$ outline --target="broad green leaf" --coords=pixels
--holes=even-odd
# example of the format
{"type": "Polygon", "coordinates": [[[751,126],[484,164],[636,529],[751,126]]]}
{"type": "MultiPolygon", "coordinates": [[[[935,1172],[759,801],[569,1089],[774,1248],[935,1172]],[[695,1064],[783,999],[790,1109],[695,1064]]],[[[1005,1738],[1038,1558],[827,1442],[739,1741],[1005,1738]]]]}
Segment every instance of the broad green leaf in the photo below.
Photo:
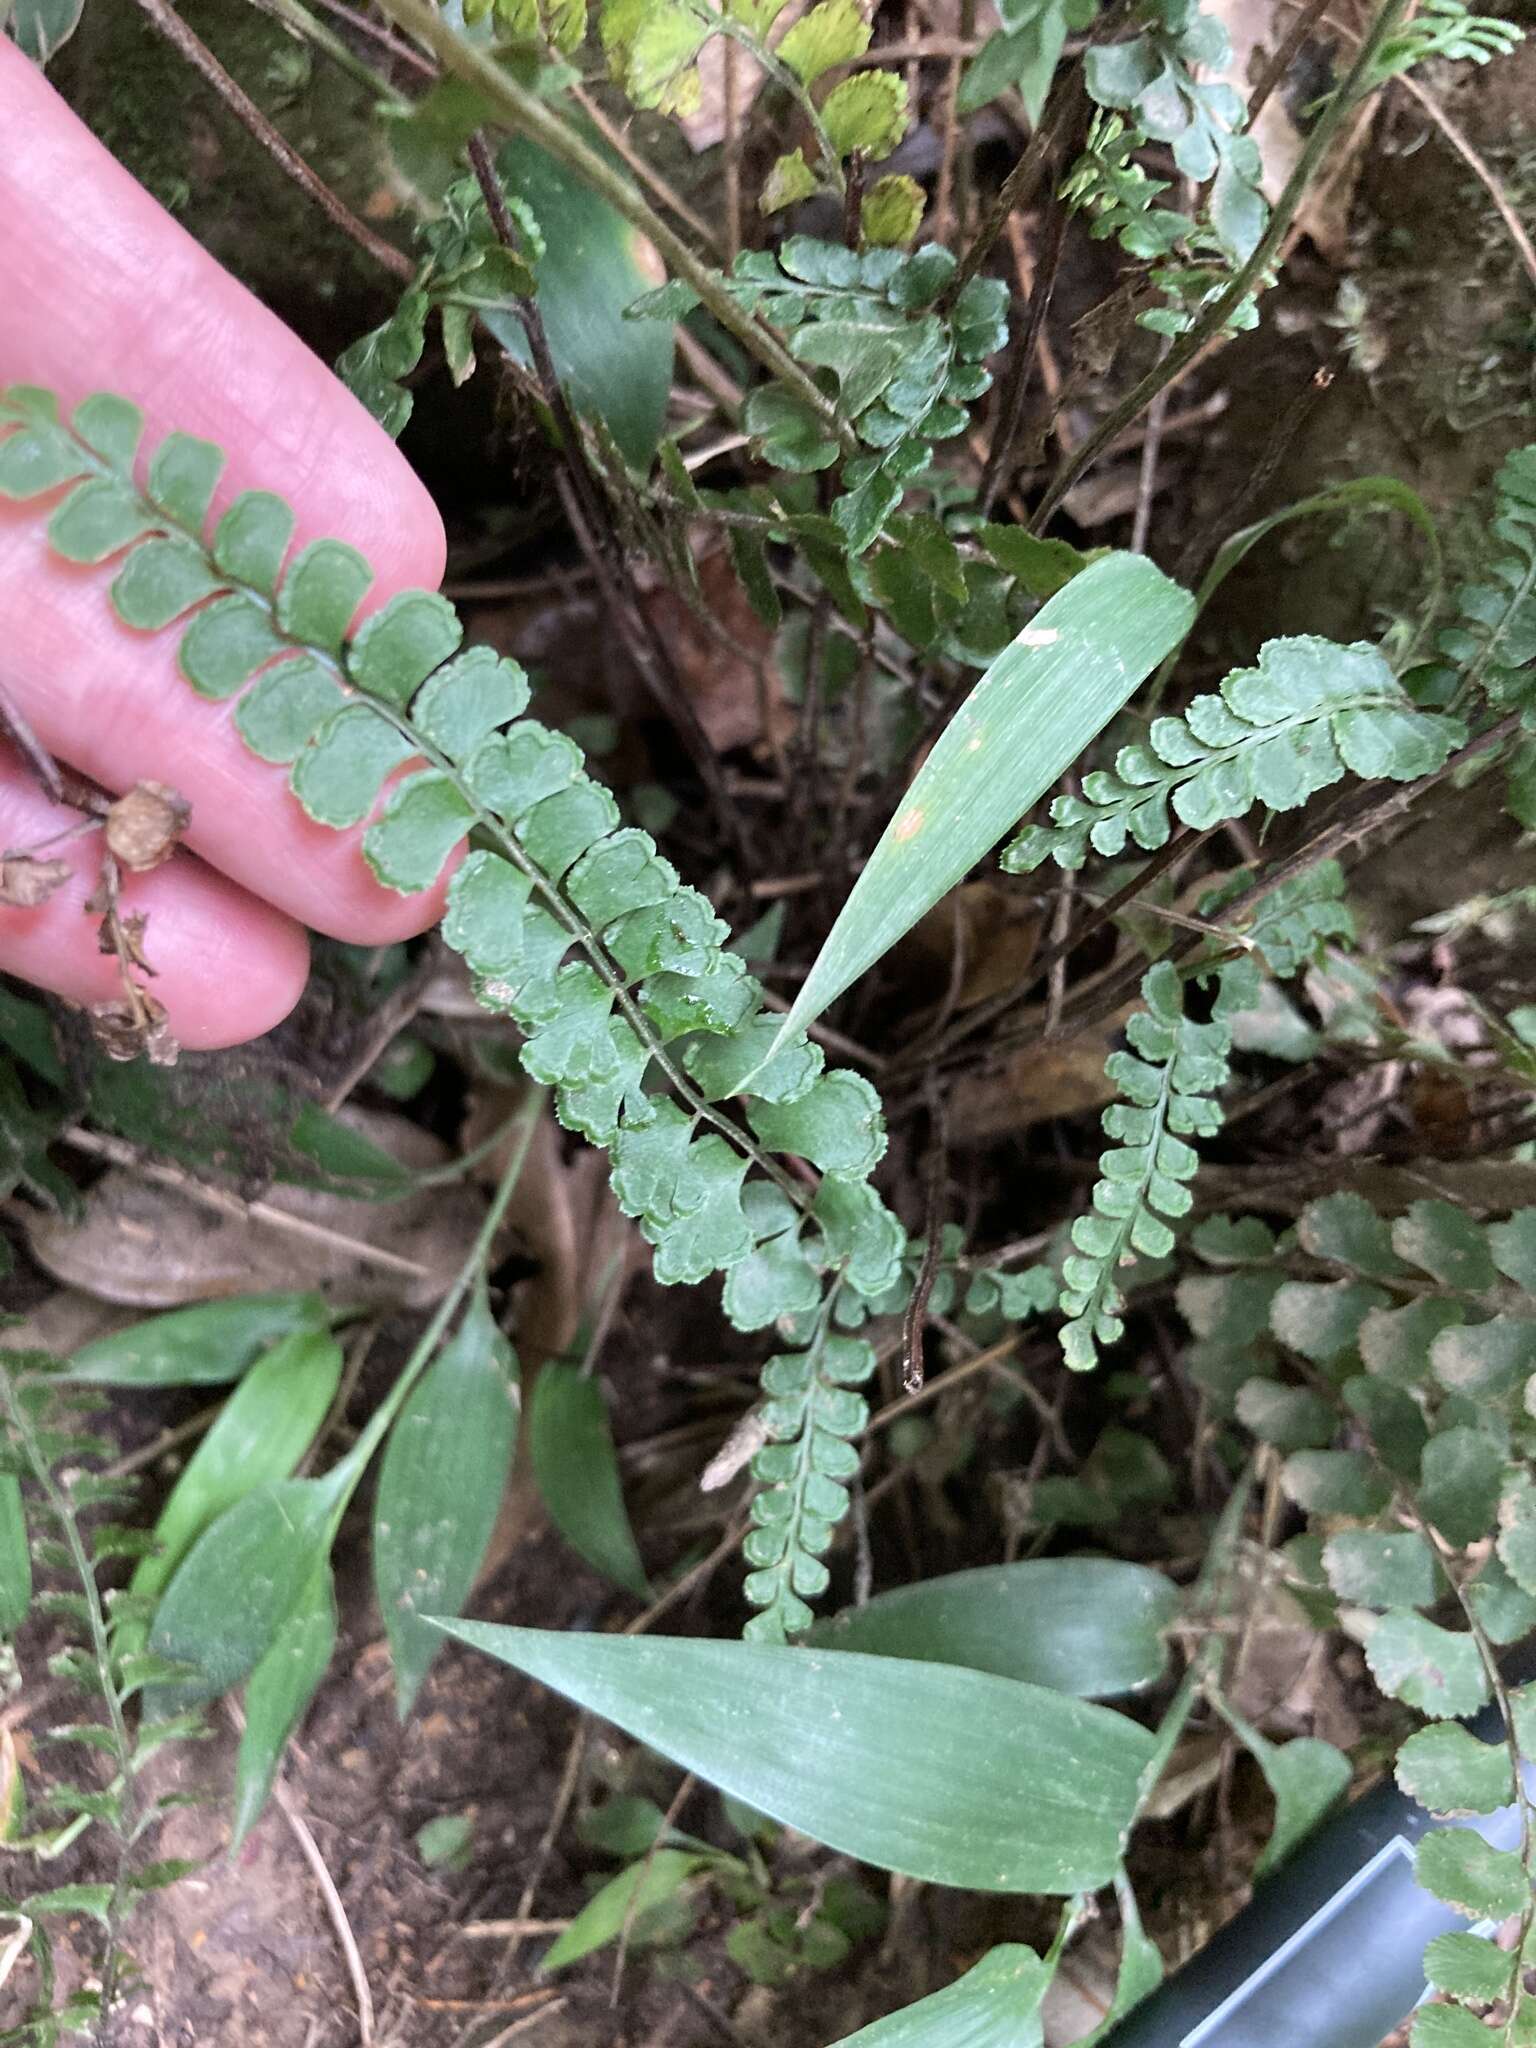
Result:
{"type": "Polygon", "coordinates": [[[223,450],[213,443],[180,433],[172,433],[159,442],[149,468],[146,491],[151,502],[195,535],[201,537],[215,487],[226,463],[223,450]]]}
{"type": "Polygon", "coordinates": [[[1489,1226],[1487,1234],[1490,1252],[1499,1270],[1520,1285],[1526,1292],[1536,1296],[1536,1208],[1526,1208],[1516,1212],[1505,1221],[1489,1226]]]}
{"type": "Polygon", "coordinates": [[[1410,2048],[1488,2048],[1489,2039],[1498,2040],[1478,2016],[1462,2007],[1431,2004],[1422,2007],[1414,2014],[1410,2036],[1410,2048]]]}
{"type": "Polygon", "coordinates": [[[1167,1665],[1165,1633],[1179,1613],[1179,1591],[1159,1573],[1120,1560],[1086,1557],[1030,1560],[960,1572],[897,1589],[816,1625],[807,1641],[815,1647],[958,1665],[1088,1698],[1134,1691],[1158,1682],[1167,1665]]]}
{"type": "Polygon", "coordinates": [[[296,760],[290,777],[291,787],[311,817],[336,829],[360,823],[372,808],[388,775],[415,753],[413,747],[384,717],[363,701],[350,702],[322,725],[296,760]]]}
{"type": "Polygon", "coordinates": [[[885,1152],[887,1139],[879,1094],[864,1076],[840,1068],[819,1078],[807,1092],[788,1103],[748,1102],[748,1116],[758,1136],[773,1150],[794,1154],[810,1161],[824,1172],[862,1179],[869,1174],[885,1152]]]}
{"type": "Polygon", "coordinates": [[[1379,1289],[1364,1283],[1342,1280],[1331,1282],[1286,1281],[1275,1294],[1270,1318],[1273,1334],[1303,1357],[1317,1364],[1327,1364],[1347,1351],[1356,1343],[1363,1319],[1371,1310],[1385,1306],[1387,1297],[1379,1289]]]}
{"type": "MultiPolygon", "coordinates": [[[[1469,1933],[1455,1932],[1434,1937],[1424,1952],[1424,1969],[1427,1980],[1435,1988],[1451,1996],[1491,2003],[1508,1994],[1514,1959],[1489,1938],[1469,1933]]],[[[1485,2040],[1478,2048],[1488,2048],[1485,2040]]]]}
{"type": "Polygon", "coordinates": [[[267,762],[286,765],[294,761],[322,723],[342,708],[346,697],[331,671],[317,658],[302,655],[269,668],[240,700],[235,712],[235,724],[250,750],[267,762]]]}
{"type": "Polygon", "coordinates": [[[1032,1686],[946,1665],[737,1642],[574,1634],[459,1622],[447,1632],[550,1686],[747,1804],[856,1858],[930,1881],[981,1890],[1068,1894],[1112,1879],[1152,1742],[1147,1732],[1117,1713],[1032,1686]]]}
{"type": "Polygon", "coordinates": [[[1440,1199],[1426,1199],[1415,1203],[1392,1225],[1392,1246],[1400,1258],[1423,1269],[1446,1286],[1478,1292],[1493,1287],[1497,1278],[1486,1231],[1462,1209],[1440,1199]]]}
{"type": "Polygon", "coordinates": [[[854,0],[821,0],[788,29],[777,48],[778,58],[806,84],[810,84],[825,71],[863,54],[871,41],[871,29],[854,0]]]}
{"type": "Polygon", "coordinates": [[[1259,1440],[1285,1451],[1327,1447],[1333,1440],[1338,1426],[1335,1408],[1310,1389],[1285,1385],[1265,1377],[1254,1377],[1237,1390],[1235,1405],[1237,1417],[1259,1440]]]}
{"type": "Polygon", "coordinates": [[[576,1552],[598,1571],[643,1600],[650,1597],[650,1589],[624,1504],[615,1448],[601,1386],[572,1365],[551,1360],[541,1367],[532,1398],[529,1423],[529,1448],[539,1492],[557,1529],[576,1552]]]}
{"type": "Polygon", "coordinates": [[[1437,1596],[1437,1570],[1434,1554],[1426,1540],[1415,1530],[1347,1530],[1334,1533],[1323,1547],[1323,1563],[1330,1587],[1342,1601],[1378,1608],[1417,1608],[1430,1606],[1437,1596]]]}
{"type": "Polygon", "coordinates": [[[908,97],[906,81],[896,73],[873,70],[848,76],[829,93],[821,108],[822,122],[833,147],[841,157],[858,151],[874,161],[889,155],[902,140],[907,127],[908,97]]]}
{"type": "Polygon", "coordinates": [[[404,590],[365,620],[347,648],[347,667],[351,679],[358,688],[404,709],[421,683],[457,650],[464,631],[454,608],[443,596],[423,590],[404,590]]]}
{"type": "Polygon", "coordinates": [[[1445,1828],[1432,1831],[1419,1842],[1415,1859],[1417,1881],[1437,1897],[1473,1918],[1498,1921],[1521,1911],[1529,1896],[1524,1869],[1518,1854],[1492,1847],[1470,1828],[1445,1828]]]}
{"type": "Polygon", "coordinates": [[[32,1601],[32,1568],[27,1526],[19,1480],[13,1472],[0,1473],[0,1639],[9,1639],[26,1619],[32,1601]]]}
{"type": "Polygon", "coordinates": [[[1435,1433],[1423,1447],[1420,1502],[1426,1517],[1453,1546],[1467,1546],[1485,1535],[1493,1525],[1497,1513],[1505,1468],[1504,1458],[1493,1439],[1480,1430],[1456,1424],[1435,1433]]]}
{"type": "MultiPolygon", "coordinates": [[[[537,300],[560,381],[577,413],[603,421],[625,459],[638,470],[648,468],[661,438],[672,375],[674,336],[670,322],[627,322],[624,309],[658,281],[657,258],[633,226],[535,144],[519,136],[499,150],[496,166],[508,189],[532,207],[547,245],[536,263],[537,300]]],[[[528,361],[528,344],[520,319],[511,308],[486,313],[486,324],[517,361],[528,361]]]]}
{"type": "Polygon", "coordinates": [[[1536,1368],[1536,1319],[1498,1315],[1486,1322],[1449,1327],[1434,1339],[1430,1354],[1434,1375],[1447,1389],[1479,1400],[1498,1399],[1522,1383],[1536,1368]]]}
{"type": "MultiPolygon", "coordinates": [[[[200,695],[213,699],[224,699],[242,686],[260,668],[281,653],[291,652],[288,642],[274,630],[267,608],[244,593],[232,593],[205,607],[191,620],[178,645],[177,660],[182,673],[200,695]]],[[[300,656],[299,661],[308,672],[313,666],[312,658],[300,656]]]]}
{"type": "Polygon", "coordinates": [[[834,2042],[833,2048],[1039,2048],[1044,2039],[1040,2006],[1051,1979],[1051,1971],[1034,1951],[1020,1944],[1004,1944],[994,1948],[952,1985],[834,2042]]]}
{"type": "Polygon", "coordinates": [[[353,618],[374,577],[370,566],[357,550],[339,540],[321,539],[302,549],[289,567],[277,596],[277,621],[282,630],[296,640],[337,655],[353,618]]]}
{"type": "Polygon", "coordinates": [[[236,1380],[273,1344],[295,1332],[324,1330],[330,1318],[325,1299],[316,1293],[294,1292],[243,1296],[166,1312],[91,1342],[72,1354],[63,1378],[117,1386],[217,1385],[236,1380]]]}
{"type": "Polygon", "coordinates": [[[53,549],[67,560],[85,564],[98,564],[158,526],[154,513],[144,506],[134,486],[116,477],[98,477],[85,480],[61,502],[48,522],[48,537],[53,549]]]}
{"type": "Polygon", "coordinates": [[[1299,1506],[1316,1515],[1346,1515],[1367,1519],[1383,1511],[1392,1492],[1388,1481],[1362,1453],[1348,1450],[1303,1450],[1287,1458],[1281,1472],[1282,1489],[1299,1506]]]}
{"type": "Polygon", "coordinates": [[[429,769],[411,775],[392,791],[382,816],[367,829],[363,843],[365,856],[377,879],[387,887],[406,895],[427,889],[436,880],[447,858],[470,830],[476,816],[473,807],[446,772],[429,769]]]}
{"type": "Polygon", "coordinates": [[[73,426],[82,439],[114,468],[126,471],[133,463],[143,434],[144,420],[141,410],[129,400],[112,392],[96,392],[83,399],[73,412],[73,426]]]}
{"type": "Polygon", "coordinates": [[[270,597],[274,593],[295,525],[295,515],[286,501],[268,492],[250,491],[237,496],[221,518],[215,532],[212,550],[215,563],[227,576],[270,597]]]}
{"type": "Polygon", "coordinates": [[[155,1526],[157,1553],[142,1560],[130,1581],[132,1593],[150,1599],[160,1596],[196,1539],[228,1508],[263,1484],[288,1477],[312,1443],[335,1395],[343,1364],[341,1348],[326,1332],[300,1331],[282,1339],[245,1374],[193,1454],[170,1493],[155,1526]]]}
{"type": "Polygon", "coordinates": [[[1341,1191],[1309,1204],[1297,1220],[1297,1236],[1303,1248],[1314,1256],[1345,1266],[1372,1279],[1389,1280],[1400,1278],[1409,1270],[1392,1248],[1390,1227],[1361,1195],[1341,1191]]]}
{"type": "Polygon", "coordinates": [[[150,1638],[151,1655],[193,1667],[199,1676],[164,1686],[156,1695],[156,1707],[167,1713],[214,1697],[245,1680],[268,1653],[329,1553],[346,1495],[346,1467],[322,1480],[292,1479],[270,1482],[247,1495],[200,1535],[160,1604],[150,1638]]]}
{"type": "Polygon", "coordinates": [[[1082,752],[1180,637],[1192,616],[1192,599],[1142,557],[1116,552],[1091,565],[1048,601],[981,678],[933,748],[859,878],[782,1026],[780,1043],[800,1031],[883,955],[988,852],[1082,752]]]}
{"type": "Polygon", "coordinates": [[[1384,1691],[1431,1716],[1453,1718],[1470,1715],[1487,1702],[1489,1682],[1472,1635],[1454,1634],[1415,1614],[1395,1611],[1382,1616],[1365,1639],[1365,1656],[1375,1679],[1384,1691]]]}
{"type": "Polygon", "coordinates": [[[374,1507],[373,1546],[375,1584],[394,1660],[398,1709],[406,1718],[442,1640],[420,1617],[455,1614],[469,1595],[494,1528],[508,1478],[516,1436],[519,1397],[514,1353],[494,1320],[483,1285],[475,1293],[456,1333],[411,1393],[388,1439],[374,1507]]]}
{"type": "Polygon", "coordinates": [[[618,1938],[625,1927],[641,1913],[670,1899],[693,1877],[719,1860],[711,1854],[664,1847],[617,1874],[599,1889],[539,1961],[540,1972],[558,1971],[618,1938]]]}
{"type": "Polygon", "coordinates": [[[245,1725],[239,1742],[230,1851],[236,1852],[264,1808],[287,1745],[329,1668],[338,1633],[333,1573],[327,1560],[312,1578],[247,1682],[244,1701],[245,1725]]]}
{"type": "Polygon", "coordinates": [[[177,535],[147,539],[128,557],[110,589],[113,606],[125,624],[144,631],[159,631],[223,587],[210,572],[201,548],[177,535]]]}
{"type": "Polygon", "coordinates": [[[1486,1743],[1455,1722],[1440,1722],[1418,1730],[1401,1745],[1395,1767],[1398,1783],[1403,1792],[1437,1815],[1489,1814],[1510,1803],[1515,1794],[1509,1750],[1503,1742],[1486,1743]]]}
{"type": "Polygon", "coordinates": [[[1369,1311],[1359,1326],[1356,1342],[1367,1371],[1397,1385],[1412,1387],[1429,1378],[1431,1346],[1441,1331],[1456,1325],[1465,1318],[1463,1305],[1432,1294],[1397,1309],[1376,1308],[1369,1311]]]}

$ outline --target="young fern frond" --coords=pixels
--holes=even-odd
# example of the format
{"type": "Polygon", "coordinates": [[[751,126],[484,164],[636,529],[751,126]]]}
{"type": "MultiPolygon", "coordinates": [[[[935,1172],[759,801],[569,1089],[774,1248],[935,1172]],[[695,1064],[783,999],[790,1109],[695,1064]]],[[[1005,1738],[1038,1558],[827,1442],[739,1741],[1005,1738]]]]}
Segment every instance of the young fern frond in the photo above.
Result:
{"type": "Polygon", "coordinates": [[[863,1076],[826,1067],[820,1048],[799,1037],[765,1058],[781,1027],[704,896],[685,886],[645,832],[623,827],[612,795],[589,777],[574,741],[522,714],[530,694],[522,668],[485,647],[461,649],[461,622],[440,595],[403,591],[347,636],[372,575],[361,555],[338,540],[316,540],[287,562],[295,515],[278,497],[254,491],[235,498],[206,543],[203,529],[224,458],[212,445],[173,433],[154,452],[142,490],[133,471],[143,420],[129,402],[106,394],[86,399],[66,425],[50,393],[17,387],[0,398],[0,494],[23,500],[71,486],[49,515],[50,540],[67,559],[96,564],[121,555],[111,599],[126,625],[154,631],[184,620],[177,662],[200,695],[238,699],[233,722],[256,755],[288,768],[290,785],[310,818],[338,829],[361,824],[387,795],[362,844],[377,879],[402,894],[423,891],[469,841],[450,884],[442,935],[468,962],[482,1006],[517,1020],[526,1071],[552,1088],[560,1120],[611,1152],[614,1193],[652,1246],[658,1280],[685,1284],[745,1268],[726,1305],[750,1329],[815,1306],[828,1278],[840,1285],[840,1320],[862,1320],[861,1301],[886,1291],[898,1273],[904,1233],[866,1181],[886,1147],[879,1097],[863,1076]],[[807,1161],[824,1176],[815,1192],[779,1161],[782,1153],[807,1161]]]}
{"type": "Polygon", "coordinates": [[[1116,1272],[1139,1256],[1165,1259],[1176,1241],[1168,1220],[1187,1215],[1193,1201],[1188,1185],[1198,1169],[1199,1156],[1188,1137],[1213,1135],[1223,1120],[1218,1095],[1227,1078],[1232,1033],[1224,1018],[1252,996],[1253,974],[1221,975],[1211,1021],[1199,1024],[1185,1014],[1185,984],[1171,962],[1158,962],[1142,980],[1144,1008],[1129,1018],[1125,1032],[1132,1050],[1112,1054],[1105,1068],[1121,1094],[1102,1114],[1103,1129],[1116,1144],[1101,1154],[1091,1209],[1075,1219],[1071,1234],[1074,1250],[1065,1262],[1060,1307],[1068,1319],[1060,1335],[1065,1360],[1073,1369],[1086,1370],[1097,1364],[1099,1346],[1117,1341],[1123,1333],[1124,1300],[1116,1272]]]}
{"type": "Polygon", "coordinates": [[[1002,854],[1007,872],[1028,873],[1050,857],[1062,868],[1080,868],[1089,850],[1113,858],[1131,841],[1149,851],[1167,844],[1174,819],[1197,830],[1243,815],[1259,802],[1274,811],[1293,810],[1348,771],[1363,777],[1410,781],[1436,770],[1465,735],[1459,720],[1416,708],[1379,651],[1363,643],[1346,646],[1309,636],[1270,641],[1261,649],[1256,667],[1229,673],[1217,692],[1196,697],[1182,716],[1153,719],[1145,742],[1124,746],[1112,769],[1085,775],[1081,794],[1057,797],[1049,825],[1029,825],[1002,854]]]}
{"type": "Polygon", "coordinates": [[[1526,725],[1536,731],[1536,443],[1510,452],[1496,479],[1497,512],[1490,528],[1491,554],[1486,581],[1464,585],[1458,593],[1458,620],[1440,635],[1440,649],[1465,671],[1464,693],[1480,690],[1500,709],[1524,708],[1526,725]]]}
{"type": "MultiPolygon", "coordinates": [[[[933,444],[964,432],[968,407],[992,385],[984,364],[1006,341],[1007,289],[999,279],[970,278],[943,313],[937,306],[959,267],[953,253],[934,243],[909,254],[889,247],[862,252],[796,235],[777,252],[745,251],[724,283],[739,305],[789,332],[789,352],[807,368],[827,370],[837,382],[840,410],[871,453],[853,457],[842,468],[843,491],[830,508],[847,551],[859,556],[875,543],[909,487],[932,466],[933,444]]],[[[742,418],[773,467],[796,474],[827,469],[838,459],[839,447],[805,405],[785,389],[767,384],[749,395],[742,418]]],[[[628,316],[676,320],[698,302],[690,287],[674,282],[634,303],[628,316]]]]}
{"type": "Polygon", "coordinates": [[[868,1403],[856,1392],[874,1373],[877,1355],[866,1341],[830,1335],[824,1313],[807,1350],[770,1359],[762,1380],[768,1397],[762,1417],[770,1442],[754,1457],[752,1469],[762,1488],[752,1501],[752,1526],[743,1549],[752,1570],[744,1586],[748,1599],[761,1610],[745,1629],[750,1640],[781,1642],[809,1627],[813,1618],[806,1601],[826,1591],[830,1576],[822,1559],[849,1504],[847,1482],[857,1474],[860,1456],[853,1442],[868,1421],[868,1403]]]}
{"type": "Polygon", "coordinates": [[[105,1509],[125,1507],[136,1496],[133,1484],[78,1470],[78,1459],[110,1455],[113,1446],[76,1428],[76,1420],[107,1397],[88,1387],[70,1386],[64,1413],[53,1383],[57,1362],[45,1353],[0,1348],[0,1583],[5,1588],[0,1631],[9,1636],[29,1612],[48,1614],[71,1640],[48,1660],[51,1678],[84,1694],[94,1718],[42,1727],[33,1734],[38,1745],[92,1752],[102,1760],[91,1785],[57,1779],[32,1796],[31,1833],[7,1837],[9,1852],[52,1860],[97,1825],[111,1836],[106,1879],[0,1898],[0,1907],[25,1923],[38,1981],[37,1995],[5,2039],[50,2042],[98,2027],[111,2012],[130,1963],[122,1948],[122,1929],[141,1895],[174,1882],[196,1866],[179,1859],[150,1860],[145,1848],[169,1808],[149,1799],[138,1781],[150,1759],[170,1742],[197,1739],[209,1733],[200,1715],[192,1712],[135,1732],[129,1720],[134,1693],[178,1669],[159,1659],[125,1654],[117,1628],[131,1596],[103,1592],[97,1576],[102,1566],[142,1548],[148,1534],[94,1518],[105,1509]],[[79,1988],[57,2005],[49,1926],[53,1919],[84,1915],[103,1929],[97,1984],[79,1988]],[[44,1570],[64,1574],[71,1586],[32,1591],[33,1558],[44,1570]]]}

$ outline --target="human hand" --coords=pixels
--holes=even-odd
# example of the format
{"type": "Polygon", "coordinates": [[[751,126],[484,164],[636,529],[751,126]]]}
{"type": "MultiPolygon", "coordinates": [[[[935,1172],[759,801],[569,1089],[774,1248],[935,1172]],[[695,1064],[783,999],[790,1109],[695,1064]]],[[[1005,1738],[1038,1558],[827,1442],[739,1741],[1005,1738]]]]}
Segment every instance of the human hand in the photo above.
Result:
{"type": "MultiPolygon", "coordinates": [[[[407,586],[436,587],[444,564],[444,531],[431,499],[387,437],[314,355],[186,234],[97,142],[17,49],[0,36],[0,384],[39,383],[57,390],[66,407],[101,387],[129,396],[147,415],[147,446],[174,428],[215,441],[229,456],[213,511],[246,488],[278,490],[299,514],[294,546],[331,534],[357,545],[378,573],[365,610],[407,586]]],[[[35,506],[0,501],[0,687],[49,753],[115,794],[144,779],[171,786],[192,805],[183,851],[150,873],[123,876],[123,911],[148,915],[145,944],[172,1033],[189,1049],[231,1045],[271,1029],[298,1000],[308,968],[305,926],[360,944],[382,944],[423,930],[441,911],[437,895],[398,897],[375,882],[360,854],[360,831],[340,835],[307,819],[278,772],[251,755],[232,726],[232,704],[199,699],[174,667],[179,627],[144,635],[117,622],[97,573],[51,554],[35,506]]],[[[95,835],[60,845],[72,877],[36,909],[0,907],[0,969],[87,1005],[120,993],[118,963],[98,950],[96,917],[83,910],[99,875],[99,842],[95,835]]],[[[12,748],[0,743],[0,851],[32,846],[79,817],[52,804],[12,748]]]]}

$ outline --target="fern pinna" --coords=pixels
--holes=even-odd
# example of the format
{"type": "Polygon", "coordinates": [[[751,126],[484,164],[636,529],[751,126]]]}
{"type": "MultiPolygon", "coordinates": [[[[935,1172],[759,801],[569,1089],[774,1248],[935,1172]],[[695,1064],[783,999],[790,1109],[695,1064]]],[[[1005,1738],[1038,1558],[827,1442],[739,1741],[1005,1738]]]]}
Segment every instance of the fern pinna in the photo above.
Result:
{"type": "MultiPolygon", "coordinates": [[[[185,619],[178,666],[201,696],[238,699],[234,723],[256,755],[288,767],[290,785],[311,818],[338,829],[362,823],[397,774],[362,847],[381,883],[407,894],[431,887],[452,854],[469,843],[450,884],[442,934],[470,965],[480,1003],[521,1026],[527,1072],[552,1087],[560,1119],[611,1153],[614,1192],[652,1245],[658,1280],[691,1284],[724,1273],[727,1309],[748,1329],[802,1314],[810,1340],[805,1366],[816,1388],[845,1387],[874,1368],[868,1345],[824,1335],[833,1295],[845,1326],[898,1278],[905,1234],[867,1182],[886,1145],[878,1096],[860,1075],[825,1068],[821,1049],[799,1037],[767,1056],[780,1028],[704,896],[684,886],[645,832],[622,826],[613,797],[587,775],[576,743],[523,714],[530,694],[522,668],[487,648],[461,649],[462,626],[448,601],[422,590],[399,593],[347,637],[372,573],[354,548],[325,538],[286,559],[296,520],[283,500],[261,491],[238,495],[204,539],[223,456],[212,444],[174,433],[155,448],[142,489],[133,472],[144,422],[135,406],[110,394],[86,398],[66,424],[51,393],[22,386],[0,396],[0,493],[22,500],[71,486],[49,515],[51,544],[69,560],[95,564],[120,555],[111,600],[126,625],[153,632],[185,619]],[[821,1173],[814,1189],[781,1162],[788,1153],[821,1173]]],[[[787,1390],[774,1407],[776,1444],[765,1451],[753,1593],[763,1604],[754,1631],[771,1639],[808,1625],[801,1597],[825,1575],[814,1554],[830,1540],[829,1487],[844,1460],[829,1444],[859,1425],[849,1402],[807,1397],[792,1423],[787,1390]]]]}

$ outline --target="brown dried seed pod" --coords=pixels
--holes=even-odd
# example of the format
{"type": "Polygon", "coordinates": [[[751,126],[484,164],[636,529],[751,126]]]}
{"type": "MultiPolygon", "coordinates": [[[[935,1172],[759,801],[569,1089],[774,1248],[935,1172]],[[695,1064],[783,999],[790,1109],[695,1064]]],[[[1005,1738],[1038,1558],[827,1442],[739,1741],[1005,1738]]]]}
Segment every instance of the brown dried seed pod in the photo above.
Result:
{"type": "Polygon", "coordinates": [[[143,872],[158,866],[169,857],[191,818],[191,806],[175,789],[153,781],[140,781],[128,792],[111,804],[106,814],[105,835],[110,852],[130,871],[143,872]]]}

